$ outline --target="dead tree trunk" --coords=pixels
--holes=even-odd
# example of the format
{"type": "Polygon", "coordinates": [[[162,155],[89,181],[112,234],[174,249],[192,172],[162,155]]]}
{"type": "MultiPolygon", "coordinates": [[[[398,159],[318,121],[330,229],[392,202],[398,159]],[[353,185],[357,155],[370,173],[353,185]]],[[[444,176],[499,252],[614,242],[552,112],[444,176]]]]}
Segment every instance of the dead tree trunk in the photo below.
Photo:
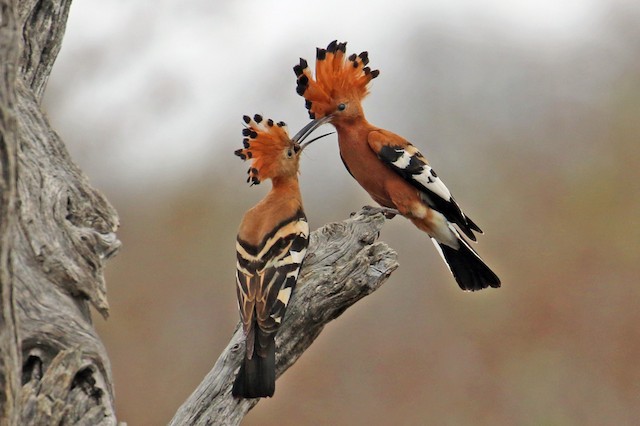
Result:
{"type": "Polygon", "coordinates": [[[0,424],[115,424],[110,366],[105,350],[92,325],[89,303],[105,316],[109,313],[102,270],[104,261],[116,252],[120,244],[114,233],[118,224],[117,214],[100,193],[91,187],[86,178],[70,159],[62,141],[51,128],[40,107],[41,100],[49,74],[60,47],[70,4],[70,0],[0,0],[0,229],[1,343],[0,370],[0,424]]]}
{"type": "Polygon", "coordinates": [[[14,65],[18,56],[15,12],[4,0],[0,0],[0,424],[16,424],[18,419],[17,401],[19,394],[20,367],[18,350],[19,344],[17,332],[12,281],[13,277],[9,255],[11,244],[11,235],[15,228],[15,214],[17,197],[16,182],[16,154],[17,138],[15,132],[15,120],[14,111],[16,96],[12,88],[16,73],[14,65]]]}
{"type": "MultiPolygon", "coordinates": [[[[102,195],[90,186],[86,178],[71,160],[62,141],[50,127],[40,105],[49,74],[60,47],[71,0],[0,0],[0,425],[45,424],[113,425],[117,423],[114,412],[112,379],[107,354],[92,325],[90,303],[105,317],[109,314],[102,266],[121,246],[115,234],[118,224],[117,214],[102,195]]],[[[277,340],[278,350],[277,368],[279,375],[293,364],[319,334],[326,323],[336,318],[356,301],[377,289],[397,267],[395,252],[384,244],[374,242],[384,221],[383,214],[365,208],[350,220],[325,226],[311,235],[311,244],[298,287],[277,340]]],[[[258,400],[235,401],[230,395],[230,387],[243,353],[242,337],[239,328],[211,372],[176,414],[171,424],[237,424],[258,400]]]]}

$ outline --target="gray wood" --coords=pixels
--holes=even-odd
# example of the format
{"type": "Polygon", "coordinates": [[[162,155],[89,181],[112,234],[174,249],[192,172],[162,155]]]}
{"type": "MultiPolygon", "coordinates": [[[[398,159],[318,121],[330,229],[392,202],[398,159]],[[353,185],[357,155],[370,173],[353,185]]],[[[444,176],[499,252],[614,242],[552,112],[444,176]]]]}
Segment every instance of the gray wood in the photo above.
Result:
{"type": "Polygon", "coordinates": [[[2,317],[0,374],[3,396],[0,424],[61,424],[116,425],[110,364],[105,350],[93,327],[89,307],[90,303],[105,317],[109,314],[102,266],[116,252],[120,244],[114,233],[118,225],[118,216],[103,196],[89,185],[88,180],[71,160],[62,141],[50,126],[39,105],[49,74],[61,45],[70,2],[63,0],[0,0],[0,155],[2,202],[0,209],[0,251],[2,295],[2,317]]]}
{"type": "MultiPolygon", "coordinates": [[[[309,248],[298,283],[277,338],[276,368],[278,377],[291,366],[313,342],[327,323],[341,315],[346,309],[381,286],[398,266],[396,253],[384,243],[375,241],[385,220],[381,211],[375,208],[365,207],[351,218],[339,223],[331,223],[312,233],[309,248]]],[[[239,323],[232,338],[212,369],[188,399],[179,409],[170,423],[172,425],[238,425],[248,411],[258,403],[259,399],[243,400],[234,399],[231,394],[232,384],[244,353],[244,336],[239,323]]],[[[276,398],[278,393],[276,384],[276,398]]]]}
{"type": "Polygon", "coordinates": [[[15,66],[18,56],[16,22],[15,10],[7,0],[0,0],[0,424],[15,424],[18,420],[17,400],[19,396],[20,384],[20,359],[18,351],[19,339],[17,332],[12,280],[13,276],[10,257],[11,237],[15,224],[17,195],[16,182],[16,152],[17,140],[15,132],[15,121],[14,110],[16,99],[14,87],[16,77],[15,66]]]}

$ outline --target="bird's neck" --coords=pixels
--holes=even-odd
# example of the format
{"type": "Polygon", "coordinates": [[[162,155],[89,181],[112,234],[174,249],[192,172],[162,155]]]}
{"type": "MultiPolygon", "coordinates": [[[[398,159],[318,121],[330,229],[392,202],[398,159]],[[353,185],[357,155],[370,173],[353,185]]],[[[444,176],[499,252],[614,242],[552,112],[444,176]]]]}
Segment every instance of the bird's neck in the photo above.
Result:
{"type": "Polygon", "coordinates": [[[243,218],[238,233],[238,238],[256,247],[264,243],[266,236],[279,226],[283,220],[293,217],[299,213],[302,208],[302,202],[297,177],[280,177],[272,178],[272,188],[268,194],[257,204],[253,208],[249,209],[243,218]]]}
{"type": "Polygon", "coordinates": [[[301,198],[298,179],[296,175],[291,176],[278,176],[272,178],[272,188],[268,196],[277,197],[281,197],[285,196],[296,199],[300,200],[301,198]]]}
{"type": "Polygon", "coordinates": [[[375,128],[366,120],[364,116],[358,116],[347,120],[341,120],[333,122],[338,134],[339,142],[340,146],[350,145],[367,144],[367,137],[370,131],[375,128]]]}

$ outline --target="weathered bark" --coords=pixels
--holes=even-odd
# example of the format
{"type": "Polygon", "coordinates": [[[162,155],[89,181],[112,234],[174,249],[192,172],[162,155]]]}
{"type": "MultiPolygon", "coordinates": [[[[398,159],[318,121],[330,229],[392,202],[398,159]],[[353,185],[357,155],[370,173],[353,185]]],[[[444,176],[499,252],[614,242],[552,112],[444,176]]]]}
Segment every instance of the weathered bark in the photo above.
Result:
{"type": "MultiPolygon", "coordinates": [[[[329,224],[312,233],[309,249],[298,283],[276,341],[277,348],[276,365],[278,376],[291,366],[312,343],[327,323],[341,315],[346,309],[381,286],[398,266],[395,252],[385,244],[375,241],[385,220],[380,210],[366,207],[345,222],[329,224]]],[[[170,425],[237,425],[251,408],[258,404],[258,399],[234,399],[231,394],[231,387],[244,353],[244,336],[239,323],[232,338],[212,369],[189,398],[180,408],[172,420],[170,425]]]]}
{"type": "Polygon", "coordinates": [[[16,181],[16,152],[17,140],[15,132],[15,121],[14,110],[16,99],[14,87],[16,76],[15,67],[18,55],[15,8],[6,0],[0,0],[0,424],[16,424],[18,419],[17,401],[20,388],[20,359],[18,351],[19,343],[17,331],[12,279],[13,275],[10,255],[11,235],[15,225],[15,214],[17,198],[16,181]]]}
{"type": "Polygon", "coordinates": [[[91,187],[86,178],[69,157],[62,141],[50,126],[39,105],[50,71],[61,45],[70,2],[63,0],[0,0],[0,41],[0,113],[0,164],[2,172],[2,206],[0,210],[0,229],[2,233],[0,252],[3,313],[0,373],[4,404],[0,420],[1,424],[115,424],[110,366],[106,352],[92,325],[89,302],[104,316],[109,314],[102,268],[104,261],[116,252],[120,244],[114,233],[118,224],[118,216],[102,195],[91,187]],[[17,347],[15,360],[5,353],[12,334],[17,347]],[[13,317],[14,332],[6,319],[13,317]],[[12,375],[18,376],[15,381],[5,380],[12,375]]]}

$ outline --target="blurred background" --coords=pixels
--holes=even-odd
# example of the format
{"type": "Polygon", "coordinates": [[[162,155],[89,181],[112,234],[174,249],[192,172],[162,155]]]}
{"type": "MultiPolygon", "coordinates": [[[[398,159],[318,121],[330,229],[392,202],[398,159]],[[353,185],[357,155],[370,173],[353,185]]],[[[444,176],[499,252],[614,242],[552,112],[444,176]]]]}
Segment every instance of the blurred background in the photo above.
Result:
{"type": "MultiPolygon", "coordinates": [[[[292,68],[300,56],[313,60],[316,46],[324,47],[333,39],[348,41],[348,52],[369,51],[372,68],[381,70],[364,105],[369,121],[405,136],[424,152],[467,213],[485,230],[477,249],[502,278],[503,288],[470,294],[460,291],[427,238],[402,217],[386,223],[380,238],[398,251],[400,267],[385,285],[328,326],[318,340],[278,382],[275,398],[264,400],[245,418],[245,425],[331,424],[564,425],[639,424],[640,408],[640,3],[634,0],[434,1],[387,2],[202,1],[82,0],[72,4],[65,41],[50,80],[45,105],[53,125],[93,184],[104,192],[120,213],[122,250],[106,269],[112,317],[95,321],[112,360],[118,418],[132,426],[165,424],[213,365],[230,338],[238,318],[234,291],[235,233],[243,212],[266,194],[269,184],[250,188],[245,183],[247,166],[231,153],[241,145],[241,115],[258,113],[287,122],[292,132],[308,122],[303,100],[296,94],[292,68]]],[[[372,201],[341,166],[334,135],[306,150],[300,179],[311,228],[342,219],[372,201]]]]}

